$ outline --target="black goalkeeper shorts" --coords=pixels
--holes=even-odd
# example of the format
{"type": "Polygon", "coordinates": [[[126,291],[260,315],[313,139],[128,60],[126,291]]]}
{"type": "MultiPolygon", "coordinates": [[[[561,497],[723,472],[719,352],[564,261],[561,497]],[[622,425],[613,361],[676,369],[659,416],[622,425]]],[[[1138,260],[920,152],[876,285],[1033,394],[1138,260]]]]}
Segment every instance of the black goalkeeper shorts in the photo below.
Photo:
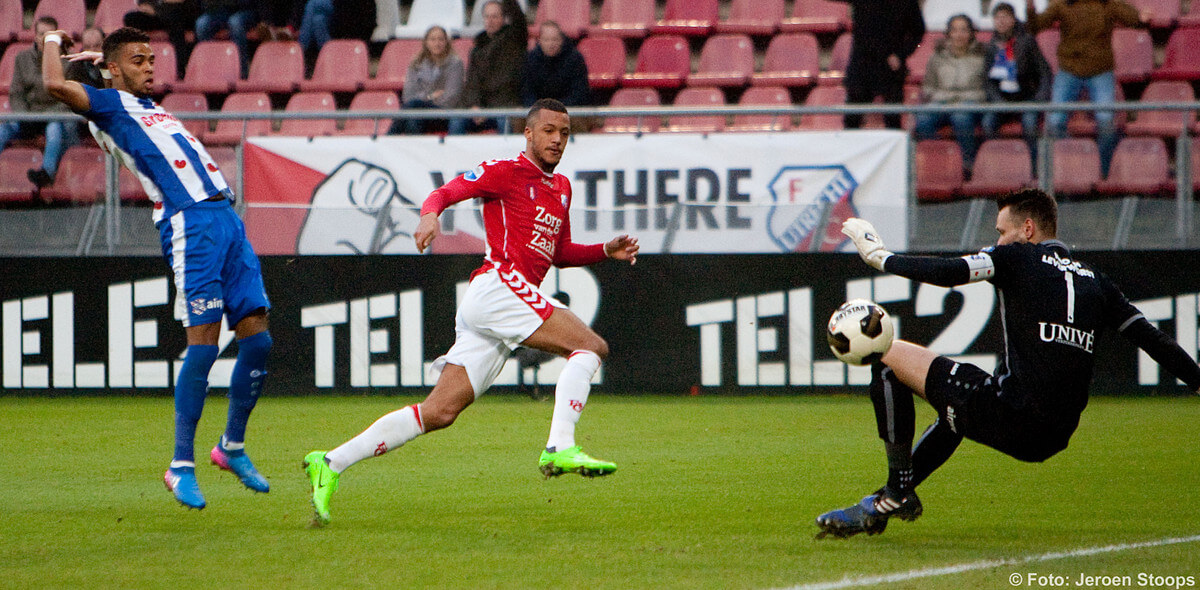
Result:
{"type": "Polygon", "coordinates": [[[940,355],[931,364],[926,381],[926,397],[943,421],[956,433],[1023,461],[1036,462],[1044,461],[1065,448],[1074,429],[1046,423],[1024,411],[1013,407],[1002,397],[1003,389],[993,376],[975,365],[957,362],[940,355]]]}

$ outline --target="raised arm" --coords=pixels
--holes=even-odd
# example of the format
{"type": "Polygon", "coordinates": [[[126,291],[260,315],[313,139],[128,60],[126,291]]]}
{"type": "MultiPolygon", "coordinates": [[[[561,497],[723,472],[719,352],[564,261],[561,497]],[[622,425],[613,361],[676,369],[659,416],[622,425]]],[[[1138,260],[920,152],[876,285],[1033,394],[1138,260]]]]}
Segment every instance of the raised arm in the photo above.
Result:
{"type": "Polygon", "coordinates": [[[993,276],[994,267],[990,257],[985,252],[957,258],[897,255],[885,248],[874,227],[867,221],[855,217],[844,221],[842,232],[853,241],[861,258],[875,269],[888,272],[914,280],[940,286],[950,287],[988,279],[993,276]]]}
{"type": "Polygon", "coordinates": [[[64,44],[69,45],[72,41],[67,33],[58,29],[44,35],[42,69],[43,85],[49,95],[64,103],[77,112],[85,112],[91,109],[89,96],[81,83],[65,79],[61,57],[64,44]]]}

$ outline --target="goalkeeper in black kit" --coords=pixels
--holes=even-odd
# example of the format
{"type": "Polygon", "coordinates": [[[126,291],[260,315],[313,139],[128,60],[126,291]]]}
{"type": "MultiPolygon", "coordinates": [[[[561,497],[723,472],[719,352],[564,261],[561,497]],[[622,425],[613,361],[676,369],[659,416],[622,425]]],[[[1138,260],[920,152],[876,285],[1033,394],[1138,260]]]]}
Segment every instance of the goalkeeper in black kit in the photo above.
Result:
{"type": "Polygon", "coordinates": [[[853,505],[817,516],[818,538],[882,533],[890,517],[913,521],[923,510],[914,488],[947,460],[965,437],[1023,461],[1042,462],[1066,448],[1086,405],[1093,368],[1095,340],[1107,326],[1127,338],[1194,391],[1200,388],[1200,367],[1170,336],[1153,326],[1106,276],[1072,257],[1065,244],[1057,239],[1057,205],[1052,196],[1038,190],[1021,190],[1000,199],[996,223],[997,245],[958,259],[897,255],[887,251],[869,222],[852,217],[843,224],[843,233],[851,238],[864,262],[877,269],[925,283],[948,287],[987,280],[998,289],[1005,350],[994,375],[973,365],[957,362],[910,342],[898,340],[873,368],[870,389],[880,437],[884,440],[889,469],[887,485],[853,505]],[[913,393],[929,402],[939,416],[913,448],[915,412],[913,393]]]}

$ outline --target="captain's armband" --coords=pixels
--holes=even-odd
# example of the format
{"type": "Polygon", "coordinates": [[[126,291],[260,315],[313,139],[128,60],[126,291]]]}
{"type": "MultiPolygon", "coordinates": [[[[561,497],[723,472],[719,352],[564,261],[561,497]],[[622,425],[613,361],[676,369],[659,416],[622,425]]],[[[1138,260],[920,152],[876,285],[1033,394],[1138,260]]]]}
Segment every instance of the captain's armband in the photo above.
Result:
{"type": "Polygon", "coordinates": [[[990,279],[994,276],[995,270],[994,260],[985,252],[978,253],[961,257],[967,263],[969,272],[969,282],[973,283],[990,279]]]}

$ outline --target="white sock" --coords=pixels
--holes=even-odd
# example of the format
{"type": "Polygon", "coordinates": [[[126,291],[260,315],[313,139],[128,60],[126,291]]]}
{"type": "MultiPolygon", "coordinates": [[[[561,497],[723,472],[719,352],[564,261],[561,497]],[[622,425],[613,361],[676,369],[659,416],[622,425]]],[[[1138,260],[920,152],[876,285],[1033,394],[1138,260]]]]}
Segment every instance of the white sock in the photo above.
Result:
{"type": "Polygon", "coordinates": [[[364,459],[381,455],[402,445],[424,433],[424,429],[420,416],[419,405],[414,404],[392,412],[380,418],[358,435],[326,454],[330,468],[335,472],[340,473],[352,465],[364,459]]]}
{"type": "Polygon", "coordinates": [[[590,392],[590,381],[600,366],[602,360],[593,351],[580,350],[572,353],[561,372],[555,391],[555,403],[547,449],[562,450],[575,446],[575,428],[590,392]]]}

